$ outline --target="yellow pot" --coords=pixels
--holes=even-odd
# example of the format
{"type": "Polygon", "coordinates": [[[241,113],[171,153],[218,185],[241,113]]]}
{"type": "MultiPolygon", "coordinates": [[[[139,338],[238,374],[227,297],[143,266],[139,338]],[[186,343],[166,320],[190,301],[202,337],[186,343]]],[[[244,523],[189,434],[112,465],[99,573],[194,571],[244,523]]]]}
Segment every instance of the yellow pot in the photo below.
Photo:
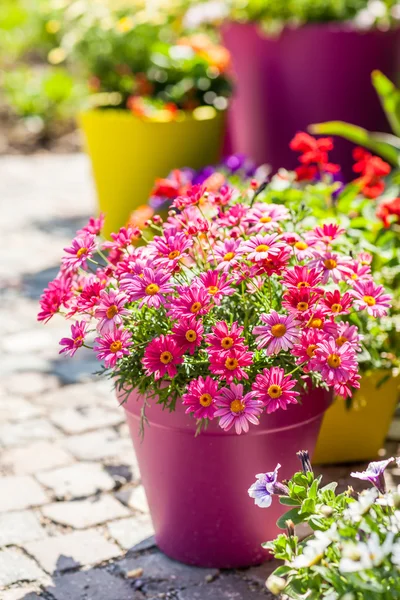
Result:
{"type": "Polygon", "coordinates": [[[217,162],[221,153],[225,122],[225,114],[214,110],[210,107],[202,107],[195,110],[193,114],[185,113],[181,119],[173,121],[148,121],[138,118],[126,110],[109,109],[88,111],[80,114],[80,121],[84,134],[87,151],[90,157],[98,196],[100,210],[106,214],[104,235],[108,236],[125,224],[131,212],[148,201],[149,195],[156,178],[167,176],[172,169],[186,166],[198,169],[217,162]]]}
{"type": "Polygon", "coordinates": [[[345,462],[354,462],[373,459],[377,458],[379,450],[384,444],[398,399],[400,386],[400,378],[391,377],[377,388],[378,382],[389,373],[382,370],[366,374],[362,378],[360,388],[353,397],[352,407],[348,410],[343,399],[337,398],[325,414],[313,459],[314,464],[325,464],[345,462]]]}

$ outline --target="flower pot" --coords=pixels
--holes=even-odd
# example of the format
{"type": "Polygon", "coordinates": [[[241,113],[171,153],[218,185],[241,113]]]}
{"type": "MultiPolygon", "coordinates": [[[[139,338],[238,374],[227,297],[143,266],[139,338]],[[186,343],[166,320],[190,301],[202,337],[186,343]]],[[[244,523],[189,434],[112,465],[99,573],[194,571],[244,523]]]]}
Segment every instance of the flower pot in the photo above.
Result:
{"type": "MultiPolygon", "coordinates": [[[[399,72],[400,30],[359,32],[344,25],[323,24],[309,25],[294,29],[286,28],[279,37],[267,37],[256,24],[231,23],[222,28],[224,42],[232,55],[233,67],[237,76],[236,93],[229,112],[229,126],[234,152],[244,152],[259,163],[269,162],[275,170],[280,167],[294,168],[297,162],[296,154],[289,149],[289,143],[297,131],[305,130],[309,124],[330,120],[343,120],[366,128],[373,131],[389,131],[388,124],[371,83],[371,71],[379,69],[392,79],[397,80],[399,72]]],[[[331,156],[332,161],[344,166],[345,176],[351,177],[351,144],[342,140],[335,140],[336,147],[331,156]]]]}
{"type": "Polygon", "coordinates": [[[190,167],[197,169],[218,161],[223,141],[225,121],[225,114],[204,107],[191,114],[185,114],[181,120],[167,121],[152,121],[140,119],[126,110],[109,109],[88,111],[81,114],[80,120],[92,166],[100,210],[106,214],[105,228],[104,232],[106,236],[125,225],[131,212],[147,202],[156,177],[165,177],[174,168],[190,167]]]}
{"type": "Polygon", "coordinates": [[[377,458],[379,449],[383,446],[399,396],[400,386],[400,378],[389,377],[378,389],[377,385],[389,372],[377,371],[363,376],[360,388],[354,396],[352,406],[348,411],[343,400],[338,397],[325,414],[314,456],[314,463],[325,464],[368,460],[377,458]]]}
{"type": "Polygon", "coordinates": [[[195,438],[195,420],[185,413],[182,405],[178,402],[176,411],[172,413],[151,401],[151,406],[145,409],[149,424],[145,427],[143,440],[139,434],[140,414],[144,398],[133,391],[124,405],[128,423],[150,509],[158,547],[170,557],[185,563],[204,567],[233,568],[259,564],[269,556],[260,544],[274,538],[277,532],[276,521],[284,510],[276,498],[268,510],[261,511],[246,493],[258,473],[272,470],[278,462],[282,464],[280,479],[288,478],[301,467],[295,452],[307,448],[313,452],[323,415],[330,401],[330,394],[320,389],[302,397],[302,405],[293,405],[286,411],[279,411],[270,415],[263,414],[259,426],[250,426],[249,433],[238,436],[233,431],[223,432],[216,421],[211,421],[207,429],[195,438]]]}

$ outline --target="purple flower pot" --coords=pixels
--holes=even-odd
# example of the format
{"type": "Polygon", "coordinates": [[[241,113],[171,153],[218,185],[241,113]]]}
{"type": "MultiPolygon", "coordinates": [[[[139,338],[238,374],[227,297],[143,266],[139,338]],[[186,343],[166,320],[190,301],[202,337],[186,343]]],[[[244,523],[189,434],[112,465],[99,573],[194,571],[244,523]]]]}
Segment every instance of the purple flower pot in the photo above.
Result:
{"type": "Polygon", "coordinates": [[[317,439],[323,415],[330,403],[330,394],[319,388],[302,398],[302,405],[291,405],[287,411],[279,411],[270,415],[263,414],[259,426],[250,426],[249,433],[238,436],[232,431],[225,433],[214,420],[205,431],[195,438],[195,420],[184,412],[184,408],[178,401],[176,411],[171,413],[153,402],[146,410],[149,426],[145,426],[144,439],[140,439],[139,428],[142,397],[133,391],[124,406],[154,526],[158,547],[169,556],[184,563],[205,567],[232,568],[259,564],[269,556],[260,544],[274,538],[277,532],[276,522],[283,510],[276,497],[269,509],[259,509],[247,492],[257,473],[273,470],[278,462],[282,464],[280,479],[288,478],[301,467],[296,455],[297,450],[307,449],[312,453],[317,439]]]}
{"type": "MultiPolygon", "coordinates": [[[[400,59],[400,29],[384,32],[374,30],[362,33],[341,25],[324,24],[310,25],[295,29],[285,29],[278,38],[267,38],[255,24],[232,23],[223,27],[222,32],[225,44],[232,54],[233,66],[236,76],[236,95],[230,107],[229,126],[233,152],[245,152],[259,163],[269,162],[275,171],[280,167],[293,168],[297,163],[297,155],[289,149],[288,144],[296,132],[306,130],[308,124],[330,120],[341,120],[361,126],[373,131],[388,131],[389,127],[371,82],[371,72],[377,68],[393,80],[398,80],[400,59]]],[[[346,178],[351,178],[351,144],[337,139],[335,151],[331,155],[332,161],[343,165],[346,178]]]]}

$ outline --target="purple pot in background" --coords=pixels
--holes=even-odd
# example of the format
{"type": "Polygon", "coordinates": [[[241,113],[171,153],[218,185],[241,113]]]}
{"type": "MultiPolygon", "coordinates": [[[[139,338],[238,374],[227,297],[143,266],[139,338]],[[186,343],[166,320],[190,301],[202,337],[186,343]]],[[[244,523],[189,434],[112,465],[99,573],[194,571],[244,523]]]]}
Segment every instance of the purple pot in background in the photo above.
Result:
{"type": "MultiPolygon", "coordinates": [[[[373,131],[389,131],[389,127],[371,82],[371,72],[377,68],[394,81],[398,80],[400,57],[400,30],[359,32],[341,25],[324,24],[310,25],[295,29],[285,29],[278,38],[267,38],[255,24],[226,24],[222,29],[223,41],[232,54],[233,67],[236,74],[236,95],[231,104],[229,122],[232,151],[246,153],[258,163],[269,162],[275,171],[278,167],[294,168],[297,163],[296,155],[287,146],[297,131],[305,131],[309,124],[330,120],[341,120],[361,126],[373,131]]],[[[351,144],[342,140],[335,140],[336,149],[331,154],[331,161],[343,165],[346,178],[351,178],[351,144]]]]}
{"type": "Polygon", "coordinates": [[[324,412],[330,404],[330,394],[318,388],[302,398],[302,404],[290,406],[287,411],[279,411],[270,415],[263,414],[259,426],[250,426],[249,433],[238,436],[232,431],[224,433],[215,420],[211,422],[206,431],[195,437],[195,420],[184,412],[184,407],[178,401],[176,412],[170,413],[152,400],[146,413],[149,423],[145,428],[143,440],[139,433],[140,413],[144,398],[133,391],[124,406],[155,530],[156,541],[160,549],[170,557],[185,563],[204,567],[225,568],[243,567],[258,564],[270,557],[260,544],[274,538],[277,532],[276,521],[284,511],[276,497],[269,509],[258,508],[247,492],[257,473],[273,470],[278,462],[282,465],[280,479],[288,478],[301,467],[295,453],[303,448],[313,452],[324,412]]]}

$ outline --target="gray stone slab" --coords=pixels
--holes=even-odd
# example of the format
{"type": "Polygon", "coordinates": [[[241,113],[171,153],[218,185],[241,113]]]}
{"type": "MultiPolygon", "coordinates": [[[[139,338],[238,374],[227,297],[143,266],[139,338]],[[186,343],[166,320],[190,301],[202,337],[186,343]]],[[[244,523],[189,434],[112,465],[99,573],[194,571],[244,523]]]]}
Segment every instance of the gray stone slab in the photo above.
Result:
{"type": "Polygon", "coordinates": [[[40,440],[54,440],[61,436],[61,434],[46,418],[38,418],[16,423],[4,423],[0,425],[0,443],[7,447],[13,447],[22,446],[25,444],[40,440]]]}
{"type": "Polygon", "coordinates": [[[44,577],[44,573],[42,571],[32,559],[28,557],[21,551],[15,548],[9,548],[0,551],[0,588],[22,581],[34,581],[44,577]]]}
{"type": "Polygon", "coordinates": [[[133,452],[130,439],[126,438],[121,438],[119,434],[113,429],[103,429],[98,431],[67,437],[63,443],[64,447],[79,460],[100,460],[115,456],[119,456],[125,452],[133,452]]]}
{"type": "Polygon", "coordinates": [[[55,577],[52,585],[47,588],[47,590],[55,600],[140,600],[142,596],[140,592],[136,592],[133,586],[133,582],[114,576],[103,569],[90,569],[90,570],[67,574],[55,577]]]}
{"type": "Polygon", "coordinates": [[[19,585],[16,587],[10,588],[1,592],[1,600],[43,600],[43,596],[37,595],[40,594],[40,590],[35,586],[30,585],[21,587],[19,585]]]}
{"type": "Polygon", "coordinates": [[[122,490],[117,494],[120,500],[125,504],[134,510],[139,511],[145,513],[149,513],[149,509],[147,500],[145,492],[143,485],[138,486],[129,488],[122,490]]]}
{"type": "Polygon", "coordinates": [[[25,372],[22,377],[20,374],[9,375],[9,376],[2,379],[2,386],[11,394],[29,397],[39,395],[44,392],[59,387],[59,380],[53,375],[34,372],[25,372]]]}
{"type": "Polygon", "coordinates": [[[263,600],[277,598],[270,594],[264,589],[257,586],[253,587],[235,575],[224,575],[204,586],[190,586],[178,592],[177,595],[178,600],[263,600]]]}
{"type": "Polygon", "coordinates": [[[95,381],[81,384],[67,385],[47,392],[37,397],[34,401],[39,402],[42,406],[46,406],[53,410],[56,408],[60,409],[64,408],[89,407],[101,405],[108,409],[118,405],[113,390],[112,384],[106,379],[98,379],[95,381]]]}
{"type": "Polygon", "coordinates": [[[116,557],[120,555],[121,551],[117,545],[107,540],[101,533],[93,529],[91,530],[79,531],[54,537],[49,537],[43,540],[29,543],[24,546],[28,553],[35,558],[44,570],[51,574],[57,571],[61,572],[79,567],[91,565],[95,565],[116,557]]]}
{"type": "Polygon", "coordinates": [[[47,497],[41,486],[30,476],[12,476],[0,478],[0,513],[4,512],[21,510],[29,507],[42,505],[47,502],[47,497]]]}
{"type": "Polygon", "coordinates": [[[33,511],[19,511],[19,512],[0,513],[0,547],[8,545],[20,545],[24,543],[40,539],[46,536],[46,532],[41,525],[36,515],[33,511]]]}
{"type": "Polygon", "coordinates": [[[124,418],[123,412],[118,410],[110,410],[100,407],[95,406],[91,407],[84,407],[79,410],[72,408],[68,408],[56,410],[50,413],[50,420],[58,427],[66,433],[71,435],[83,433],[88,431],[117,425],[123,422],[124,418]]]}
{"type": "Polygon", "coordinates": [[[59,502],[43,507],[42,512],[45,516],[55,522],[77,529],[83,529],[104,523],[111,520],[129,516],[130,512],[119,502],[113,496],[107,495],[102,496],[82,501],[59,502]]]}
{"type": "Polygon", "coordinates": [[[122,547],[126,550],[132,549],[140,543],[147,539],[154,534],[154,529],[150,517],[147,515],[138,514],[133,517],[119,520],[108,523],[107,527],[110,534],[118,543],[122,547]]]}
{"type": "Polygon", "coordinates": [[[65,466],[74,462],[73,457],[68,453],[56,442],[39,441],[20,448],[10,448],[1,452],[0,457],[0,464],[13,471],[16,475],[29,474],[35,474],[41,471],[53,469],[58,467],[65,466]]]}
{"type": "Polygon", "coordinates": [[[61,498],[80,498],[92,495],[100,491],[108,491],[114,488],[115,484],[114,480],[104,471],[102,465],[91,463],[81,463],[70,466],[40,473],[38,473],[36,477],[40,483],[51,489],[56,497],[61,498]]]}
{"type": "Polygon", "coordinates": [[[43,412],[42,408],[31,403],[26,399],[9,395],[0,397],[0,422],[9,421],[17,421],[34,418],[40,416],[43,412]]]}

